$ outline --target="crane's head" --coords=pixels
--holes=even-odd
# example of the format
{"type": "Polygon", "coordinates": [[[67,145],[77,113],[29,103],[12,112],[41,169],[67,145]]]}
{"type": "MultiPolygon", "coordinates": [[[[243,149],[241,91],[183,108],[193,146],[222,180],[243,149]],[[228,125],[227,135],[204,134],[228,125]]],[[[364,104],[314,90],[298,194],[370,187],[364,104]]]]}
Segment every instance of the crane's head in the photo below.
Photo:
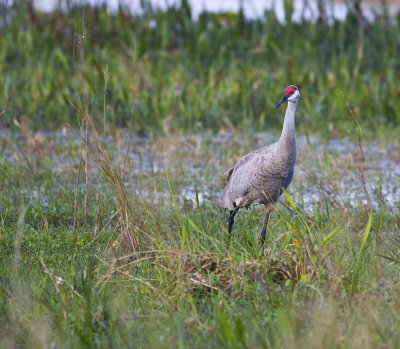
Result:
{"type": "Polygon", "coordinates": [[[276,106],[276,108],[277,108],[286,101],[294,103],[297,103],[300,97],[300,93],[298,87],[297,87],[294,85],[288,85],[284,90],[284,95],[281,100],[280,100],[276,106]]]}

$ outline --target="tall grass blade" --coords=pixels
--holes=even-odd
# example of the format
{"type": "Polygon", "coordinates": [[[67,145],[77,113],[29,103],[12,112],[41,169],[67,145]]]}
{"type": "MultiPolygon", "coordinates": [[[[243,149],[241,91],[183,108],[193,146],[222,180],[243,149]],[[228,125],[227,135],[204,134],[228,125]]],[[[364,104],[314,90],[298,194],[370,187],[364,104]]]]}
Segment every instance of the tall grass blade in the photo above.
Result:
{"type": "Polygon", "coordinates": [[[357,283],[359,279],[361,264],[362,257],[366,249],[367,245],[367,241],[370,234],[373,216],[372,217],[372,213],[370,213],[370,215],[364,231],[359,249],[357,255],[353,268],[351,280],[351,292],[353,293],[357,287],[357,283]]]}

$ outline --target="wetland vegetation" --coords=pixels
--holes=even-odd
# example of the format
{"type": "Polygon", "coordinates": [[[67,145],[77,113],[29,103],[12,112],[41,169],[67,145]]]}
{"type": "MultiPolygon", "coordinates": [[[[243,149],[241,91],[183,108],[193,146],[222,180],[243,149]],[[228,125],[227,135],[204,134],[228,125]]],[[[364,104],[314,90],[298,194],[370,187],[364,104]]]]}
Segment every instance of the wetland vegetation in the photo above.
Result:
{"type": "Polygon", "coordinates": [[[0,348],[113,348],[147,347],[312,348],[399,348],[400,339],[400,234],[400,168],[399,131],[400,17],[384,14],[368,21],[355,5],[344,21],[333,21],[321,15],[316,21],[291,22],[291,2],[286,0],[286,23],[279,22],[271,11],[251,21],[239,13],[207,13],[193,21],[189,3],[159,11],[146,7],[141,15],[131,15],[121,7],[115,14],[103,7],[73,6],[64,12],[40,13],[27,3],[18,1],[2,13],[0,45],[0,348]],[[263,212],[256,207],[237,217],[231,242],[226,233],[227,215],[220,206],[220,191],[224,184],[224,172],[243,154],[278,138],[284,112],[273,108],[287,83],[300,85],[303,94],[297,118],[299,157],[294,180],[275,210],[268,233],[265,256],[259,256],[257,236],[263,212]]]}

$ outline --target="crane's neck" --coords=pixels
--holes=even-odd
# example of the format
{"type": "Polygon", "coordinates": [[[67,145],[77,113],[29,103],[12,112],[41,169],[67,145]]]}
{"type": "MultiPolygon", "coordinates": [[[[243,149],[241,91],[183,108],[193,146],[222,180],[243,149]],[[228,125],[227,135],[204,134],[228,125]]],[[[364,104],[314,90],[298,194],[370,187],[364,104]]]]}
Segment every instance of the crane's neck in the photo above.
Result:
{"type": "Polygon", "coordinates": [[[281,136],[279,140],[279,145],[287,148],[289,147],[296,146],[296,142],[295,121],[295,115],[298,104],[298,102],[288,102],[282,131],[281,136]]]}

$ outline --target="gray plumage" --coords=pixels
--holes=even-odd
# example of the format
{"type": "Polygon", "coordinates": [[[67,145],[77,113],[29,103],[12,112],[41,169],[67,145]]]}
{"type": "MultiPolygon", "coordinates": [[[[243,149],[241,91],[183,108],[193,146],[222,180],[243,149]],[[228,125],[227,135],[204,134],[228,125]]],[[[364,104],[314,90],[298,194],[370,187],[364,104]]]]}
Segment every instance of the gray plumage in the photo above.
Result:
{"type": "Polygon", "coordinates": [[[233,168],[229,169],[226,173],[226,183],[223,194],[224,207],[230,210],[228,230],[230,236],[235,214],[241,208],[247,208],[254,204],[260,204],[265,205],[266,211],[263,228],[261,232],[261,252],[263,252],[266,229],[272,209],[282,192],[282,188],[286,189],[289,185],[293,177],[297,154],[297,150],[295,128],[295,115],[300,95],[297,87],[292,85],[285,89],[285,95],[282,99],[279,105],[288,99],[288,104],[286,112],[281,136],[278,142],[258,149],[242,157],[233,168]]]}

